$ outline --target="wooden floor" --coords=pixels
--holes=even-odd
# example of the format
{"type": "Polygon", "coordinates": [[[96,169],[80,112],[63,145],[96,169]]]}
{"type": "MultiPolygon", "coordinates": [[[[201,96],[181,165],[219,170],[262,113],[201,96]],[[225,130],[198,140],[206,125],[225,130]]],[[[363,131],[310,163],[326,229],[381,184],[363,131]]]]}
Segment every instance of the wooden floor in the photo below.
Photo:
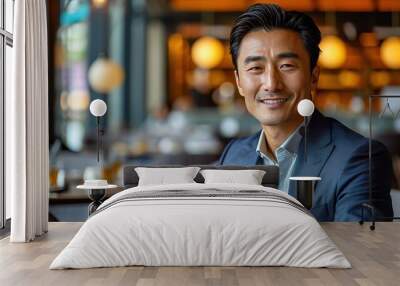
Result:
{"type": "Polygon", "coordinates": [[[240,285],[291,285],[380,285],[385,286],[400,285],[400,223],[391,223],[378,223],[375,231],[370,231],[367,225],[360,226],[355,223],[324,223],[323,227],[344,253],[352,264],[353,268],[348,270],[332,269],[312,269],[281,267],[132,267],[77,270],[48,270],[49,264],[79,229],[82,223],[50,223],[49,233],[36,241],[26,244],[10,244],[7,237],[0,241],[0,286],[35,285],[71,286],[80,285],[138,285],[142,286],[159,285],[173,286],[184,285],[225,285],[229,286],[240,285]]]}

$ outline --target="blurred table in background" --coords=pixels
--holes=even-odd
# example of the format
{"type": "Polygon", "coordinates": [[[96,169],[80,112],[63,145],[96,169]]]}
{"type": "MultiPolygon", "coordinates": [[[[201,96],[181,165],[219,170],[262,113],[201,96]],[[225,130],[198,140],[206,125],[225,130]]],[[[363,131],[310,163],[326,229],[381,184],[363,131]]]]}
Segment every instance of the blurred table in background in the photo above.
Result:
{"type": "MultiPolygon", "coordinates": [[[[61,221],[80,222],[85,221],[88,217],[88,211],[87,213],[88,206],[92,201],[89,199],[87,190],[81,190],[76,188],[76,186],[72,186],[66,190],[50,192],[49,195],[49,221],[61,221]]],[[[106,190],[106,199],[119,192],[123,190],[122,186],[117,188],[111,189],[106,190]]]]}

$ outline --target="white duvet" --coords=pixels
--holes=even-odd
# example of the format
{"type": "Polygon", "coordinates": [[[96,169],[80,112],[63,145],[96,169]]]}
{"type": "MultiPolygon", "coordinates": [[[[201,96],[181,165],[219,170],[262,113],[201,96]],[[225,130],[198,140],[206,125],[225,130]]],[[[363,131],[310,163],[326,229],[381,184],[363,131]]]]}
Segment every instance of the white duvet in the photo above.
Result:
{"type": "Polygon", "coordinates": [[[350,268],[350,264],[342,253],[330,239],[315,219],[292,197],[276,189],[251,185],[227,184],[198,184],[194,183],[157,186],[145,186],[128,189],[115,195],[103,203],[95,214],[86,221],[72,240],[50,265],[50,269],[106,267],[135,265],[156,266],[278,266],[350,268]],[[204,194],[219,192],[233,192],[241,193],[240,198],[234,195],[225,197],[213,196],[186,196],[139,198],[130,199],[130,197],[149,193],[175,191],[173,190],[196,192],[204,194]],[[252,191],[262,191],[271,198],[251,197],[252,191]],[[250,194],[246,198],[246,190],[250,194]]]}

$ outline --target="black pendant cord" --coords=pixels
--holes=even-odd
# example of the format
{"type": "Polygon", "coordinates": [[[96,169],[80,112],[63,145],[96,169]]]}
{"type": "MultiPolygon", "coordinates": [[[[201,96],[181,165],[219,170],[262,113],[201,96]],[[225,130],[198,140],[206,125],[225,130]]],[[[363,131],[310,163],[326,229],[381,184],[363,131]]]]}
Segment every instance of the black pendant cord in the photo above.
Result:
{"type": "Polygon", "coordinates": [[[100,132],[100,127],[99,125],[100,121],[100,117],[98,116],[96,116],[97,128],[97,162],[99,162],[99,148],[100,132]]]}
{"type": "Polygon", "coordinates": [[[307,134],[308,120],[308,116],[305,116],[304,119],[304,126],[305,124],[304,129],[304,158],[306,164],[307,162],[307,134]]]}

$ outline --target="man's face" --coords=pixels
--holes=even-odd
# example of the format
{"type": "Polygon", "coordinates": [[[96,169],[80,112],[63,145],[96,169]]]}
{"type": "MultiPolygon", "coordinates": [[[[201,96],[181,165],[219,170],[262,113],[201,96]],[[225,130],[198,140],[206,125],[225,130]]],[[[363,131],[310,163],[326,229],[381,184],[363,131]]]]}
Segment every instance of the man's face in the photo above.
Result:
{"type": "Polygon", "coordinates": [[[301,117],[297,111],[297,105],[300,100],[311,97],[311,90],[316,87],[319,71],[316,67],[311,75],[310,70],[310,57],[298,33],[290,30],[282,29],[275,29],[271,31],[259,30],[248,33],[243,39],[241,43],[237,60],[237,70],[235,73],[239,93],[244,96],[247,109],[263,126],[277,126],[297,124],[301,121],[301,117]]]}

